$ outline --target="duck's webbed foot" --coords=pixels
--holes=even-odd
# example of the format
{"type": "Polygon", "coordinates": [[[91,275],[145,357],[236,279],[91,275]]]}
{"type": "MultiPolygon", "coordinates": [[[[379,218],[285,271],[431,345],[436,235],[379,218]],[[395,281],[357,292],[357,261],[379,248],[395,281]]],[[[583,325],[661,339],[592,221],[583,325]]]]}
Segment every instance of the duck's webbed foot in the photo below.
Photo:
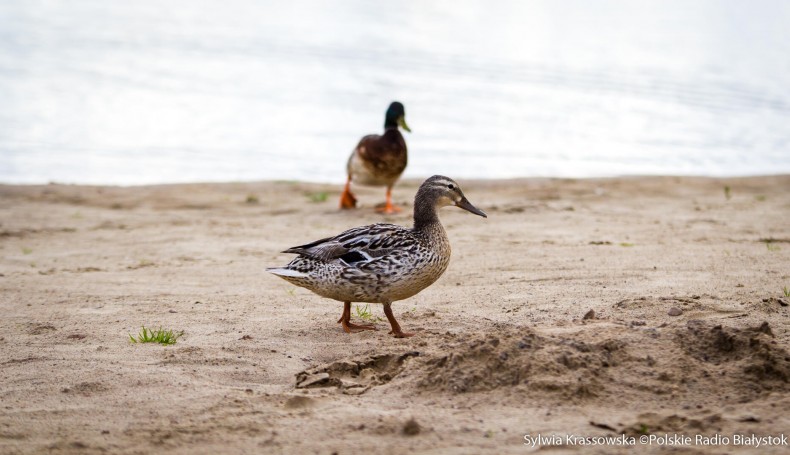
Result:
{"type": "Polygon", "coordinates": [[[348,333],[355,333],[360,332],[364,330],[378,330],[375,326],[371,324],[355,324],[350,322],[348,323],[341,323],[345,332],[348,333]]]}
{"type": "Polygon", "coordinates": [[[343,313],[341,317],[337,322],[342,324],[343,330],[347,333],[356,333],[365,330],[377,330],[374,324],[355,324],[350,322],[351,312],[351,302],[344,302],[344,309],[343,313]]]}
{"type": "Polygon", "coordinates": [[[393,334],[397,338],[403,338],[410,337],[415,335],[415,333],[411,333],[403,332],[400,326],[394,316],[392,312],[390,303],[384,303],[384,312],[387,318],[391,325],[391,330],[388,334],[393,334]]]}
{"type": "Polygon", "coordinates": [[[357,201],[356,197],[351,193],[350,189],[351,177],[349,176],[343,192],[340,199],[340,209],[351,209],[356,207],[357,201]]]}
{"type": "Polygon", "coordinates": [[[387,188],[386,199],[385,203],[376,207],[376,211],[386,214],[395,214],[401,212],[402,210],[400,207],[396,206],[392,203],[391,192],[392,187],[391,186],[387,188]]]}

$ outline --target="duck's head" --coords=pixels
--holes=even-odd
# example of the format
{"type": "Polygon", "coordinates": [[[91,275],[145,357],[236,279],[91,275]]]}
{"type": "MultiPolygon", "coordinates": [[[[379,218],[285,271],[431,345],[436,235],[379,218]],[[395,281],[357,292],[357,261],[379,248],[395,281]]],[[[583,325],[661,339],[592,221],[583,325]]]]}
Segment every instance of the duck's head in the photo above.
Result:
{"type": "Polygon", "coordinates": [[[385,128],[388,128],[400,126],[402,128],[406,131],[411,132],[405,120],[405,110],[403,104],[394,100],[390,105],[386,113],[385,120],[385,128]]]}
{"type": "Polygon", "coordinates": [[[458,183],[449,177],[438,175],[434,175],[421,184],[415,199],[415,207],[421,203],[432,204],[434,210],[445,206],[449,206],[453,205],[468,211],[474,214],[487,218],[486,213],[472,205],[464,195],[458,183]]]}

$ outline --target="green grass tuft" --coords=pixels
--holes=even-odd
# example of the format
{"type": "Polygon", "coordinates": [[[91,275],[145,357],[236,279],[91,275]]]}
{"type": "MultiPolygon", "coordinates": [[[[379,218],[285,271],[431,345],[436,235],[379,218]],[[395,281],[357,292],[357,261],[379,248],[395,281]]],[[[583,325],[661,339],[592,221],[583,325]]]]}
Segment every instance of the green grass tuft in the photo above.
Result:
{"type": "Polygon", "coordinates": [[[317,203],[320,202],[325,202],[328,198],[328,192],[324,191],[321,192],[311,193],[307,195],[311,202],[317,203]]]}
{"type": "Polygon", "coordinates": [[[732,199],[731,198],[731,188],[728,186],[724,186],[724,190],[725,198],[728,200],[732,199]]]}
{"type": "Polygon", "coordinates": [[[372,315],[369,304],[367,304],[363,307],[360,305],[355,305],[356,316],[361,319],[366,321],[373,322],[381,321],[382,319],[376,316],[372,315]]]}
{"type": "Polygon", "coordinates": [[[257,195],[252,194],[248,194],[245,200],[245,203],[250,204],[257,204],[259,203],[259,199],[257,195]]]}
{"type": "Polygon", "coordinates": [[[620,246],[625,247],[633,247],[634,245],[633,243],[623,242],[622,243],[621,241],[620,246]]]}
{"type": "Polygon", "coordinates": [[[787,286],[784,286],[783,291],[785,297],[790,297],[790,288],[789,290],[787,286]]]}
{"type": "Polygon", "coordinates": [[[129,335],[131,342],[136,343],[158,343],[164,345],[171,345],[176,343],[178,338],[182,337],[185,332],[175,332],[172,330],[167,330],[160,328],[155,330],[146,328],[142,325],[142,329],[136,338],[130,334],[129,335]]]}

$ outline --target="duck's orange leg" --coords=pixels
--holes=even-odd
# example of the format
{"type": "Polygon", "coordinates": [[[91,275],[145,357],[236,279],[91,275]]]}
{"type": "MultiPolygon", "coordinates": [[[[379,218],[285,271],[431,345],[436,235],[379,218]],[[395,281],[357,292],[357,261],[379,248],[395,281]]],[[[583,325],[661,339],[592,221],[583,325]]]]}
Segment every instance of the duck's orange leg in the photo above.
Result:
{"type": "Polygon", "coordinates": [[[344,302],[344,309],[343,313],[341,317],[337,322],[342,324],[343,330],[347,333],[354,333],[359,332],[363,330],[377,330],[375,326],[371,324],[361,324],[361,325],[350,323],[351,311],[351,302],[344,302]]]}
{"type": "Polygon", "coordinates": [[[386,201],[383,207],[377,207],[375,211],[381,212],[387,214],[393,214],[401,212],[403,210],[399,207],[393,205],[391,195],[392,186],[388,186],[386,194],[386,201]]]}
{"type": "Polygon", "coordinates": [[[397,338],[403,338],[410,337],[416,335],[413,333],[406,333],[402,331],[400,326],[396,320],[391,309],[391,303],[384,303],[384,312],[387,318],[391,325],[392,329],[389,333],[394,335],[397,338]]]}
{"type": "Polygon", "coordinates": [[[350,190],[351,176],[349,175],[343,192],[340,199],[340,209],[351,209],[356,207],[357,200],[350,190]]]}

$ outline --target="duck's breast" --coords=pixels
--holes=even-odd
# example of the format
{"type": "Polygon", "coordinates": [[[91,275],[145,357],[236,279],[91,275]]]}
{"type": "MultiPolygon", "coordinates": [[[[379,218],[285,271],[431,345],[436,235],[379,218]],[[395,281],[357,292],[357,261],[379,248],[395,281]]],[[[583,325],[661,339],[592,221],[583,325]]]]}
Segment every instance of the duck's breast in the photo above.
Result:
{"type": "Polygon", "coordinates": [[[384,136],[370,135],[361,140],[349,159],[347,169],[354,183],[375,186],[390,186],[398,179],[405,169],[407,164],[407,154],[405,142],[394,140],[386,135],[384,136]]]}

